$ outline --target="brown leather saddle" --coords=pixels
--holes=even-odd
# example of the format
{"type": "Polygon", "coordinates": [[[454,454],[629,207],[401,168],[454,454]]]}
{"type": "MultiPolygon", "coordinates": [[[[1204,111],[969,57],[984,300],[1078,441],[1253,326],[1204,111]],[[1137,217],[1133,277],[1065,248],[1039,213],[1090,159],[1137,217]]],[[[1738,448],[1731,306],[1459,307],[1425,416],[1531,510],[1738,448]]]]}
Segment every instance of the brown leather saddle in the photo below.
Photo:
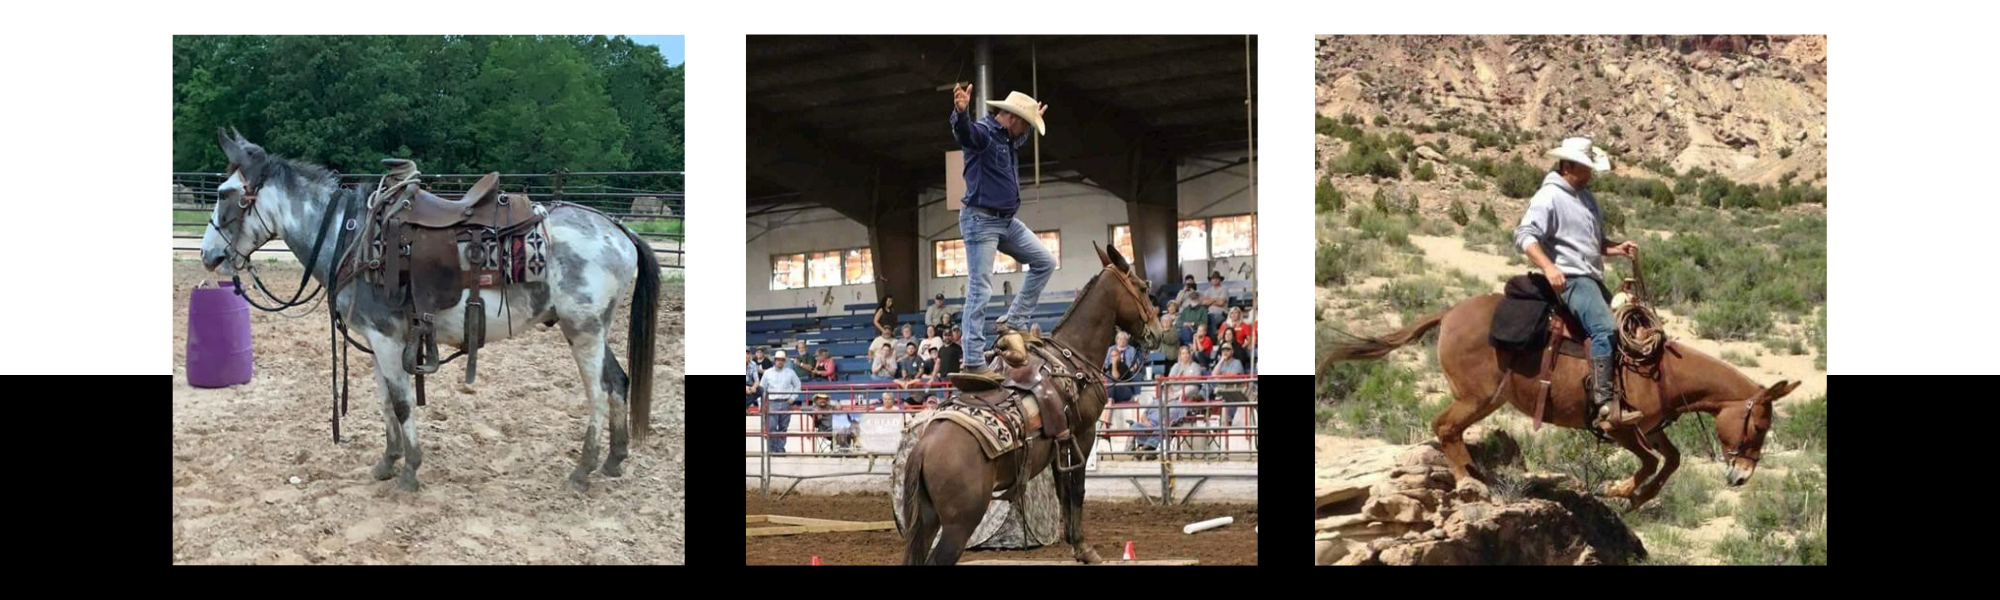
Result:
{"type": "MultiPolygon", "coordinates": [[[[1097,376],[1076,368],[1073,358],[1080,356],[1051,340],[1028,337],[1017,331],[1009,331],[998,338],[987,362],[995,367],[997,377],[953,373],[949,378],[959,393],[954,401],[981,406],[993,407],[1020,396],[1034,397],[1035,403],[1022,402],[1023,406],[1034,404],[1039,410],[1040,430],[1045,438],[1055,439],[1068,421],[1066,398],[1074,397],[1079,390],[1077,384],[1097,376]]],[[[1077,460],[1068,465],[1058,464],[1060,470],[1074,470],[1077,460]]],[[[1037,415],[1031,415],[1025,419],[1032,430],[1037,415]]],[[[1077,445],[1072,437],[1070,446],[1077,445]]]]}
{"type": "Polygon", "coordinates": [[[538,227],[544,217],[526,196],[500,193],[497,172],[486,174],[459,199],[442,198],[422,188],[414,161],[387,158],[389,173],[356,222],[359,232],[340,265],[337,286],[358,278],[377,288],[383,298],[397,306],[408,321],[403,354],[404,371],[415,375],[419,406],[424,403],[423,378],[459,354],[440,360],[434,329],[436,314],[464,301],[463,339],[459,353],[467,356],[466,384],[475,381],[477,351],[483,345],[486,311],[479,291],[519,281],[525,267],[512,249],[519,244],[542,244],[538,227]]]}

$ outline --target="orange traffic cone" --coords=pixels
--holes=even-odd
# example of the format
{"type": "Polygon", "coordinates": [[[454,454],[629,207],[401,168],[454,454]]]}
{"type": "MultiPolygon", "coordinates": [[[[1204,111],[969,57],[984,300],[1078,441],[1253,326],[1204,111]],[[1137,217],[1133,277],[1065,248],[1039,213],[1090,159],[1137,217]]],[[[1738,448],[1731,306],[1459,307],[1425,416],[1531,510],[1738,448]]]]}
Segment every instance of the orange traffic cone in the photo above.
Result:
{"type": "Polygon", "coordinates": [[[1130,561],[1135,559],[1133,548],[1133,541],[1128,540],[1124,551],[1122,560],[1130,561]]]}
{"type": "Polygon", "coordinates": [[[821,566],[821,561],[818,556],[814,556],[811,561],[811,566],[821,566]]]}

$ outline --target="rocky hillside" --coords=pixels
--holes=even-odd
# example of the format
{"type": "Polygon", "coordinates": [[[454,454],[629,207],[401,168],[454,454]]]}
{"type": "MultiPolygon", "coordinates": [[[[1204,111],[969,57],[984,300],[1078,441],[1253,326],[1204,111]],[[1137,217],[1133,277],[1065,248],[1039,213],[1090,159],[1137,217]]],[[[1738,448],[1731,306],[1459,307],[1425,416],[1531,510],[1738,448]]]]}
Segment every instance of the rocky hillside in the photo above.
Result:
{"type": "Polygon", "coordinates": [[[1540,145],[1572,135],[1590,136],[1613,151],[1622,170],[1635,166],[1665,177],[1698,168],[1742,184],[1774,185],[1784,181],[1824,186],[1826,171],[1826,37],[1819,36],[1323,36],[1318,41],[1318,113],[1324,117],[1356,116],[1365,124],[1408,133],[1421,145],[1490,151],[1501,160],[1517,156],[1539,165],[1540,145]]]}

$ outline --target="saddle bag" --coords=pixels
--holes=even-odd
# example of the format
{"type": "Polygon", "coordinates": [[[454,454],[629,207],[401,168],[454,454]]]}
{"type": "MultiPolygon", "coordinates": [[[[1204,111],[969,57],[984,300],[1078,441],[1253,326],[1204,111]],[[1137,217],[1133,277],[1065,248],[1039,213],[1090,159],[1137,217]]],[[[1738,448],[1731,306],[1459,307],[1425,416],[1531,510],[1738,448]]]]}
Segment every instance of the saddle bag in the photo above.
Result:
{"type": "Polygon", "coordinates": [[[1546,278],[1538,274],[1515,276],[1508,281],[1504,289],[1504,298],[1496,309],[1489,327],[1490,344],[1500,350],[1510,352],[1534,351],[1543,347],[1547,342],[1548,320],[1554,305],[1550,300],[1555,296],[1546,278]]]}

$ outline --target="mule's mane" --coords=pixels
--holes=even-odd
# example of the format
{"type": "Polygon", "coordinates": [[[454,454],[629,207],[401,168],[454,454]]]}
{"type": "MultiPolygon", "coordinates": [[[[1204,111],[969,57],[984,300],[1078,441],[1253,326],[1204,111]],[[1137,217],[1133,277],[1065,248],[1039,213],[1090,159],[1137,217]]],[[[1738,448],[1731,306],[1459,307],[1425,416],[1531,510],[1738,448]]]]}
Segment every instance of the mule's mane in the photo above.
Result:
{"type": "Polygon", "coordinates": [[[1087,297],[1092,288],[1102,275],[1102,271],[1092,277],[1076,294],[1076,300],[1071,302],[1070,305],[1059,319],[1057,325],[1049,332],[1052,334],[1066,323],[1071,315],[1077,308],[1083,299],[1087,297]]]}
{"type": "Polygon", "coordinates": [[[323,184],[330,187],[338,187],[338,176],[330,169],[313,163],[267,154],[257,174],[263,185],[277,183],[282,187],[293,190],[303,191],[314,184],[323,184]]]}

